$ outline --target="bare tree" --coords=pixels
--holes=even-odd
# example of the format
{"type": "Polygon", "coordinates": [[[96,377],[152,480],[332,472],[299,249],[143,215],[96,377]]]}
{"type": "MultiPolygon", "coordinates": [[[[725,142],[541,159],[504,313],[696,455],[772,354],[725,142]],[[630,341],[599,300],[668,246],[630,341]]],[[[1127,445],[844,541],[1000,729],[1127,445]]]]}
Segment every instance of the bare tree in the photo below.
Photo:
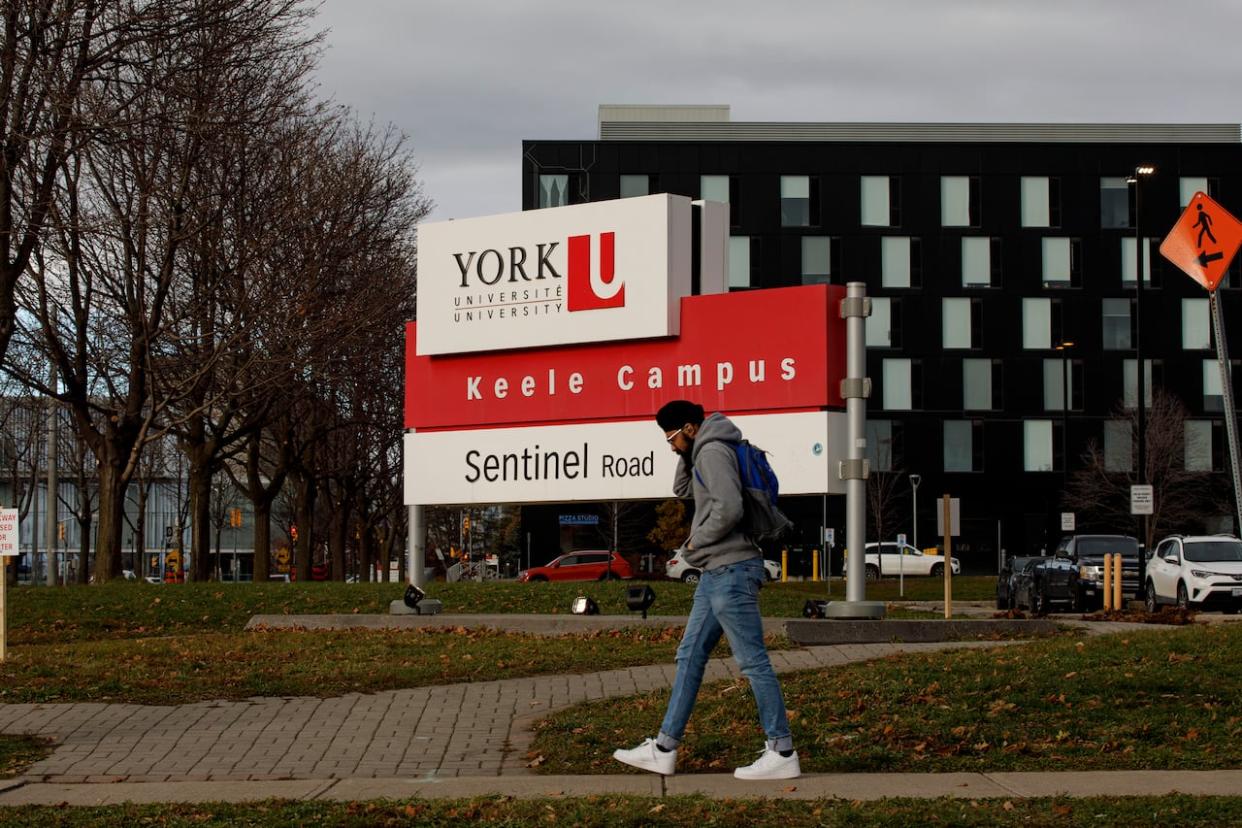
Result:
{"type": "MultiPolygon", "coordinates": [[[[1148,518],[1146,536],[1142,539],[1149,550],[1156,538],[1166,533],[1203,527],[1203,519],[1219,511],[1213,472],[1189,471],[1184,466],[1187,449],[1202,451],[1206,448],[1188,444],[1184,425],[1188,413],[1182,401],[1162,387],[1152,388],[1152,399],[1146,415],[1147,436],[1146,451],[1147,481],[1153,488],[1153,514],[1148,518]]],[[[1086,524],[1111,531],[1125,531],[1134,526],[1137,518],[1130,514],[1130,487],[1139,482],[1134,463],[1138,434],[1136,411],[1119,405],[1113,411],[1113,419],[1128,423],[1130,436],[1129,470],[1113,470],[1113,466],[1124,465],[1107,456],[1097,440],[1089,441],[1082,457],[1082,467],[1072,475],[1064,499],[1066,508],[1083,513],[1086,524]]]]}
{"type": "Polygon", "coordinates": [[[868,523],[871,535],[878,542],[890,541],[896,533],[896,529],[904,524],[904,506],[909,493],[906,471],[898,469],[887,471],[872,471],[866,482],[866,493],[868,505],[868,523]]]}

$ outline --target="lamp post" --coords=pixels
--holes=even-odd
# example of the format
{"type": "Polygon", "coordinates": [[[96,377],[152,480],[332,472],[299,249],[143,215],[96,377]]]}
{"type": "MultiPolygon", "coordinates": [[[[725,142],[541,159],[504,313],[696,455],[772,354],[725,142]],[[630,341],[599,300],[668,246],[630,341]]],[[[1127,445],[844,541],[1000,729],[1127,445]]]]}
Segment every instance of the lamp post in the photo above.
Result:
{"type": "Polygon", "coordinates": [[[919,548],[917,530],[917,491],[921,481],[921,475],[917,474],[910,474],[909,479],[912,489],[913,504],[912,505],[912,536],[913,546],[917,549],[919,548]]]}
{"type": "MultiPolygon", "coordinates": [[[[1156,174],[1155,165],[1148,163],[1140,163],[1135,167],[1133,175],[1127,181],[1135,186],[1135,233],[1136,249],[1135,253],[1136,275],[1135,330],[1137,406],[1138,450],[1138,478],[1140,484],[1147,484],[1146,449],[1146,375],[1142,344],[1143,252],[1141,228],[1141,183],[1143,178],[1156,174]]],[[[1147,516],[1140,516],[1140,541],[1146,551],[1147,527],[1147,516]]],[[[1140,584],[1142,584],[1144,555],[1140,555],[1140,584]]]]}
{"type": "Polygon", "coordinates": [[[1068,467],[1069,461],[1068,446],[1069,413],[1071,402],[1068,368],[1068,351],[1074,347],[1074,341],[1063,340],[1054,345],[1054,350],[1060,351],[1062,360],[1063,388],[1063,413],[1062,436],[1063,472],[1063,487],[1068,487],[1068,467]]]}

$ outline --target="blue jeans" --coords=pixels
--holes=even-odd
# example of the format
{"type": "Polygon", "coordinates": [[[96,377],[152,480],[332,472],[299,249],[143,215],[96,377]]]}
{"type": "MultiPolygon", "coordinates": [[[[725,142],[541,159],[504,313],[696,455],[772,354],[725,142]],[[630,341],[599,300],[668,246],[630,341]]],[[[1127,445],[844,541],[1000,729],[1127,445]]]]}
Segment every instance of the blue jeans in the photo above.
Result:
{"type": "Polygon", "coordinates": [[[740,669],[749,682],[757,704],[760,721],[771,749],[782,751],[793,748],[782,692],[766,651],[757,593],[766,579],[762,559],[756,558],[701,573],[683,638],[676,653],[677,671],[669,704],[657,742],[667,749],[675,748],[683,736],[686,724],[694,707],[707,662],[722,633],[726,635],[740,669]]]}

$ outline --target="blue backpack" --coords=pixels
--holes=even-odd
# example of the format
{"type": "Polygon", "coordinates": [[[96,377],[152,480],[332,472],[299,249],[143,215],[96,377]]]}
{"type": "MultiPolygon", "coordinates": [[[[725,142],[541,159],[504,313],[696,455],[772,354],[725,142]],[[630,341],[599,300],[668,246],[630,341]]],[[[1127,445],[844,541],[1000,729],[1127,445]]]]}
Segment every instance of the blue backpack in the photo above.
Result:
{"type": "MultiPolygon", "coordinates": [[[[767,453],[745,439],[732,445],[737,459],[743,497],[743,517],[738,529],[745,535],[756,541],[770,541],[780,539],[794,524],[780,511],[776,504],[779,494],[779,481],[767,458],[767,453]]],[[[694,475],[701,485],[706,485],[696,468],[694,475]]]]}

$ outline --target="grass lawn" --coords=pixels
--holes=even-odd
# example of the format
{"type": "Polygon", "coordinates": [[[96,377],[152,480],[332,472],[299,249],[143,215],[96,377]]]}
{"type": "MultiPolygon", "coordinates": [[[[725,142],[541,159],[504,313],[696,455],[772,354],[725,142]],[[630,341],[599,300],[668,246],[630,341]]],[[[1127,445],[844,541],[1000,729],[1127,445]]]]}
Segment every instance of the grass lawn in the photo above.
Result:
{"type": "MultiPolygon", "coordinates": [[[[1198,626],[1089,639],[1053,638],[1011,647],[902,656],[874,662],[782,676],[782,685],[804,772],[901,771],[971,771],[1151,768],[1232,768],[1242,766],[1242,625],[1198,626]]],[[[611,750],[656,734],[668,697],[668,691],[586,704],[557,713],[539,725],[533,755],[545,757],[537,769],[545,773],[618,773],[624,768],[611,759],[611,750]]],[[[746,683],[723,682],[704,686],[679,758],[679,772],[717,772],[750,762],[763,740],[746,683]]]]}
{"type": "MultiPolygon", "coordinates": [[[[51,747],[47,743],[32,737],[0,734],[0,779],[17,775],[30,765],[51,753],[51,747]]],[[[4,819],[0,818],[0,824],[4,819]]]]}
{"type": "Polygon", "coordinates": [[[1215,826],[1237,824],[1242,818],[1242,798],[1201,798],[1178,796],[1121,799],[895,800],[852,802],[841,800],[780,801],[764,800],[713,800],[700,797],[648,798],[611,796],[585,798],[422,800],[349,803],[271,801],[245,804],[135,805],[100,807],[23,807],[0,811],[0,823],[36,827],[46,826],[89,827],[123,825],[184,826],[293,826],[313,825],[360,826],[417,824],[443,826],[640,826],[675,827],[780,825],[784,828],[807,826],[838,826],[854,828],[906,828],[913,825],[1009,826],[1125,826],[1215,826]]]}
{"type": "MultiPolygon", "coordinates": [[[[151,704],[175,704],[214,699],[240,699],[255,696],[331,696],[451,683],[552,674],[592,672],[625,667],[672,662],[681,628],[616,630],[553,638],[493,631],[442,628],[437,630],[375,630],[248,632],[31,645],[10,649],[9,658],[0,665],[0,703],[82,701],[151,704]]],[[[791,646],[783,636],[769,636],[770,649],[791,646]]],[[[729,653],[725,641],[720,654],[729,653]]]]}
{"type": "MultiPolygon", "coordinates": [[[[9,643],[15,646],[116,638],[240,631],[253,614],[388,613],[390,601],[402,597],[403,584],[284,583],[151,585],[139,582],[121,582],[104,585],[56,588],[22,587],[9,590],[9,643]]],[[[574,597],[585,593],[595,599],[604,614],[626,614],[624,584],[599,582],[522,584],[514,582],[432,584],[428,593],[444,602],[445,613],[567,613],[574,597]]],[[[826,583],[794,582],[769,584],[762,592],[761,611],[770,617],[799,617],[807,599],[829,597],[826,583]]],[[[657,598],[652,614],[683,615],[689,611],[694,589],[681,582],[653,582],[657,598]]],[[[987,600],[993,593],[995,579],[986,577],[955,578],[955,597],[959,600],[987,600]]],[[[906,579],[907,600],[936,600],[942,597],[942,583],[934,578],[906,579]]],[[[868,597],[877,600],[897,600],[896,580],[868,584],[868,597]]],[[[831,584],[833,598],[844,598],[844,584],[838,579],[831,584]]]]}

